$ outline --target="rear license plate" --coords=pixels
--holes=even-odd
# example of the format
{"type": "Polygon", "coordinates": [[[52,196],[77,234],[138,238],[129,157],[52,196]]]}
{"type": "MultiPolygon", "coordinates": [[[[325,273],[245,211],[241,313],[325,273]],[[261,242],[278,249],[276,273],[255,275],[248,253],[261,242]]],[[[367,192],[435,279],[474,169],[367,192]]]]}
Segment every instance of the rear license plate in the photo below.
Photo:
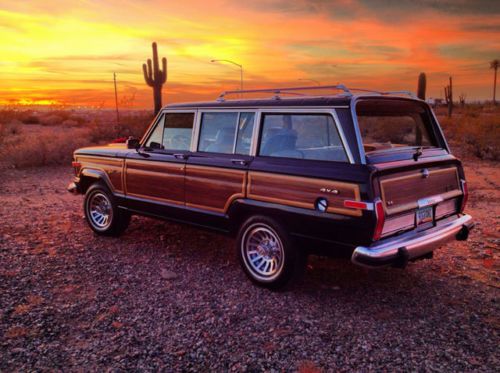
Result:
{"type": "Polygon", "coordinates": [[[416,224],[418,225],[433,221],[433,206],[429,206],[427,207],[421,208],[416,211],[416,224]]]}

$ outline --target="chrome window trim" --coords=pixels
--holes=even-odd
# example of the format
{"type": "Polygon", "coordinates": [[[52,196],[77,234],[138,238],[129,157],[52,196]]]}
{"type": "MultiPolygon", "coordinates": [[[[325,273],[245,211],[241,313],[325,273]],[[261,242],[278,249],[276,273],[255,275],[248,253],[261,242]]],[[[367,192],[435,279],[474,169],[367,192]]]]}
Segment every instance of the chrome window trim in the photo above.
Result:
{"type": "Polygon", "coordinates": [[[150,124],[141,138],[140,142],[140,146],[142,146],[146,143],[149,138],[150,135],[154,128],[156,128],[157,125],[164,112],[162,109],[153,119],[150,124]]]}
{"type": "Polygon", "coordinates": [[[336,128],[339,135],[340,139],[348,160],[349,161],[344,163],[354,164],[355,163],[353,159],[352,154],[348,145],[344,134],[339,122],[335,109],[329,108],[320,108],[316,107],[312,108],[298,108],[296,107],[292,109],[281,108],[277,109],[271,109],[265,108],[259,110],[259,119],[258,124],[259,130],[254,139],[256,144],[255,148],[252,150],[254,151],[253,156],[257,156],[257,143],[259,139],[263,124],[261,119],[263,114],[268,113],[289,113],[310,114],[308,113],[317,114],[329,114],[331,115],[336,128]]]}
{"type": "Polygon", "coordinates": [[[232,150],[232,154],[235,154],[237,141],[238,136],[239,132],[239,125],[241,116],[241,112],[238,112],[237,115],[235,130],[234,137],[233,145],[232,150]]]}
{"type": "Polygon", "coordinates": [[[352,99],[351,104],[351,115],[355,132],[358,147],[358,151],[360,156],[360,163],[364,165],[366,164],[366,156],[359,127],[359,124],[357,118],[356,109],[356,105],[360,97],[361,98],[365,98],[368,96],[357,96],[352,99]]]}
{"type": "Polygon", "coordinates": [[[342,125],[341,125],[340,121],[336,112],[336,110],[332,110],[332,114],[336,123],[336,126],[340,136],[345,149],[346,153],[351,164],[355,164],[352,154],[351,150],[349,146],[346,146],[348,143],[345,136],[342,125]]]}
{"type": "Polygon", "coordinates": [[[347,109],[351,106],[347,105],[325,106],[326,105],[318,106],[313,105],[309,106],[301,106],[297,105],[293,106],[259,106],[252,105],[250,106],[236,106],[232,107],[230,106],[220,107],[216,106],[198,107],[195,106],[187,108],[182,108],[163,109],[169,111],[193,111],[197,110],[202,111],[246,111],[244,110],[252,111],[272,109],[278,109],[276,110],[285,109],[283,110],[292,109],[305,109],[310,108],[311,110],[318,109],[347,109]]]}
{"type": "Polygon", "coordinates": [[[190,152],[196,152],[197,144],[198,146],[199,137],[201,122],[201,118],[202,116],[198,110],[196,112],[195,124],[193,127],[193,131],[192,140],[190,148],[190,152]]]}
{"type": "Polygon", "coordinates": [[[425,103],[430,111],[433,118],[438,129],[442,139],[444,142],[445,149],[450,155],[451,153],[451,152],[445,136],[443,132],[440,124],[434,112],[430,106],[429,104],[425,103]]]}
{"type": "Polygon", "coordinates": [[[250,156],[254,157],[256,156],[260,134],[261,111],[257,110],[254,117],[254,125],[252,134],[252,138],[250,152],[250,156]]]}

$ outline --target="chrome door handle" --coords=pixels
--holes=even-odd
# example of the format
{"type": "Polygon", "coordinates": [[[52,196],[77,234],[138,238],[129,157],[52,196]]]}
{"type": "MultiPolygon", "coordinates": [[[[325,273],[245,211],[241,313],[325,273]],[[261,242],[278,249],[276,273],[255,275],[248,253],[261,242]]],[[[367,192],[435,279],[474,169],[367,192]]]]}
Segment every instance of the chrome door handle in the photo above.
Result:
{"type": "Polygon", "coordinates": [[[186,160],[189,156],[186,154],[173,154],[174,157],[178,159],[186,160]]]}
{"type": "Polygon", "coordinates": [[[239,165],[244,166],[248,165],[248,161],[241,159],[232,159],[231,162],[236,165],[239,165]]]}

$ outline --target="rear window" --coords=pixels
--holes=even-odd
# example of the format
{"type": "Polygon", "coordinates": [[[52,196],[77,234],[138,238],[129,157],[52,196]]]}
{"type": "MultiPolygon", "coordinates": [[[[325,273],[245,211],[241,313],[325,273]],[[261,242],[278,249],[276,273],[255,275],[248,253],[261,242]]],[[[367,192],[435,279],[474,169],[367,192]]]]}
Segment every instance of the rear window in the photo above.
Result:
{"type": "Polygon", "coordinates": [[[356,108],[357,118],[365,151],[367,153],[406,147],[436,147],[437,143],[433,135],[430,115],[427,108],[423,105],[417,102],[398,100],[367,100],[357,103],[356,108]]]}

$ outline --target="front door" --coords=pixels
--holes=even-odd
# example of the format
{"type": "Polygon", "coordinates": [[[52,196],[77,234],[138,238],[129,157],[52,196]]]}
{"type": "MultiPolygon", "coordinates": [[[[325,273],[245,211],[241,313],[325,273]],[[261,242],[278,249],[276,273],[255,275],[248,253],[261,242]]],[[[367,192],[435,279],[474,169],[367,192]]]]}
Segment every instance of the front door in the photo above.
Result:
{"type": "Polygon", "coordinates": [[[195,112],[172,112],[162,114],[146,140],[138,151],[133,153],[126,158],[125,177],[126,194],[128,199],[135,199],[144,202],[154,202],[166,204],[183,206],[185,202],[185,187],[184,183],[186,159],[189,155],[195,112]]]}
{"type": "Polygon", "coordinates": [[[200,114],[200,125],[198,142],[195,147],[196,151],[191,154],[187,162],[185,183],[186,191],[186,207],[200,209],[208,212],[224,214],[234,200],[246,197],[247,169],[253,158],[250,153],[255,114],[254,112],[223,111],[205,111],[200,114]]]}

